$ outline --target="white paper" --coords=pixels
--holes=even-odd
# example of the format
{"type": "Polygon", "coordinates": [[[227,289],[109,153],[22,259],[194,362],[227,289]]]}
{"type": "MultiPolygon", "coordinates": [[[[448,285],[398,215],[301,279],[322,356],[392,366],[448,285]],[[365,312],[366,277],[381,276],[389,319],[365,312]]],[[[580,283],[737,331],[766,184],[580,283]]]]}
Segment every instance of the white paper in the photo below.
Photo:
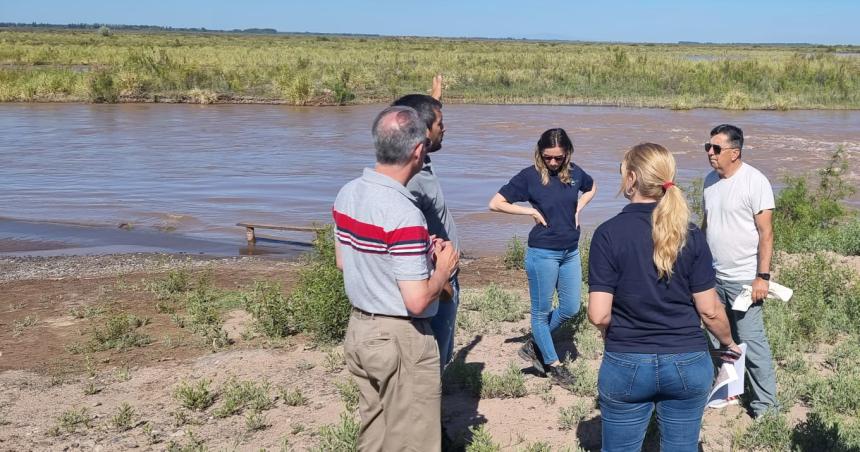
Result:
{"type": "MultiPolygon", "coordinates": [[[[732,309],[736,311],[746,312],[753,303],[751,286],[743,284],[741,293],[732,302],[732,309]]],[[[767,297],[773,299],[784,301],[789,301],[793,295],[793,290],[787,287],[781,285],[773,281],[769,282],[769,288],[767,297]]]]}
{"type": "Polygon", "coordinates": [[[742,395],[744,391],[744,376],[745,366],[746,344],[742,343],[737,345],[741,351],[741,357],[737,359],[734,363],[723,362],[721,366],[708,400],[708,405],[715,405],[723,402],[730,397],[742,395]]]}

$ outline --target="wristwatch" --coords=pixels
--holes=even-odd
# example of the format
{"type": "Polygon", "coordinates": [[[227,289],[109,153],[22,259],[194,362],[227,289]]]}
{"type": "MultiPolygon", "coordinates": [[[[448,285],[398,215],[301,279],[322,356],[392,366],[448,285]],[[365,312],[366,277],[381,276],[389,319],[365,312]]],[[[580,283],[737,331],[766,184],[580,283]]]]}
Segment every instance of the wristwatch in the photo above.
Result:
{"type": "Polygon", "coordinates": [[[760,278],[766,281],[769,281],[771,276],[770,273],[757,273],[755,277],[760,278]]]}

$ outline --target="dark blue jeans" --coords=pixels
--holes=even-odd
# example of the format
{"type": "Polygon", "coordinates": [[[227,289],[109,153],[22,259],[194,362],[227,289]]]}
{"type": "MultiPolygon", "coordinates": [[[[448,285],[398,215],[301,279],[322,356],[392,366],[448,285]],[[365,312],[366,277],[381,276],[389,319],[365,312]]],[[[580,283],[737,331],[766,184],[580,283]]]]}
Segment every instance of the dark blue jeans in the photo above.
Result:
{"type": "Polygon", "coordinates": [[[456,317],[459,304],[459,286],[457,274],[451,278],[451,284],[453,291],[453,295],[451,301],[439,301],[437,314],[431,319],[431,327],[438,345],[440,356],[441,369],[443,370],[453,357],[454,340],[454,336],[456,328],[456,317]]]}
{"type": "Polygon", "coordinates": [[[525,267],[528,277],[531,302],[531,324],[534,340],[542,355],[545,365],[559,360],[550,334],[555,331],[566,321],[578,313],[580,306],[582,270],[579,250],[575,247],[564,250],[557,250],[529,247],[526,254],[525,267]],[[553,295],[558,291],[558,308],[552,309],[553,295]]]}
{"type": "Polygon", "coordinates": [[[660,434],[661,450],[675,452],[698,451],[698,441],[704,409],[713,380],[714,370],[708,351],[672,354],[649,354],[605,352],[599,373],[599,401],[602,419],[602,451],[640,451],[653,410],[656,406],[660,434]]]}

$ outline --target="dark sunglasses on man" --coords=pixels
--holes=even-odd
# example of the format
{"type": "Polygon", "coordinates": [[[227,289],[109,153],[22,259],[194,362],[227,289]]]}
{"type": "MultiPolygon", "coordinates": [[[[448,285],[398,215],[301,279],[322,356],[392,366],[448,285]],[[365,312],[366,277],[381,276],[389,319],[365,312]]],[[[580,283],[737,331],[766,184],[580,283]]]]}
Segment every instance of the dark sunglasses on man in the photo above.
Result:
{"type": "Polygon", "coordinates": [[[719,145],[708,143],[704,143],[704,147],[706,152],[708,152],[713,149],[715,155],[720,155],[720,153],[724,150],[736,149],[737,148],[726,147],[722,147],[719,145]]]}

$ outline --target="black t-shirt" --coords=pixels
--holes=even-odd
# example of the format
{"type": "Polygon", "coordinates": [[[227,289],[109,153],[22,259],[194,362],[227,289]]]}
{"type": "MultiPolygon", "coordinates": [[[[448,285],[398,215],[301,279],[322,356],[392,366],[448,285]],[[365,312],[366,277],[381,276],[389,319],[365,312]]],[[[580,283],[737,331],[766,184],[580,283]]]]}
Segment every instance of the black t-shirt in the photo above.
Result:
{"type": "Polygon", "coordinates": [[[534,166],[526,167],[498,191],[509,203],[528,202],[541,213],[547,223],[546,227],[537,223],[529,233],[528,243],[530,247],[558,250],[577,248],[580,232],[575,223],[575,216],[579,193],[590,191],[593,187],[593,179],[577,165],[570,163],[571,183],[563,184],[555,173],[550,173],[550,181],[545,187],[541,182],[540,174],[534,166]]]}
{"type": "Polygon", "coordinates": [[[653,257],[651,215],[657,203],[631,203],[624,208],[621,213],[600,225],[596,230],[591,242],[589,261],[589,291],[613,293],[610,324],[605,342],[605,351],[636,353],[678,353],[707,350],[707,343],[700,327],[700,320],[691,295],[715,287],[715,273],[712,256],[703,232],[691,223],[687,240],[674,265],[672,278],[659,280],[653,257]]]}

